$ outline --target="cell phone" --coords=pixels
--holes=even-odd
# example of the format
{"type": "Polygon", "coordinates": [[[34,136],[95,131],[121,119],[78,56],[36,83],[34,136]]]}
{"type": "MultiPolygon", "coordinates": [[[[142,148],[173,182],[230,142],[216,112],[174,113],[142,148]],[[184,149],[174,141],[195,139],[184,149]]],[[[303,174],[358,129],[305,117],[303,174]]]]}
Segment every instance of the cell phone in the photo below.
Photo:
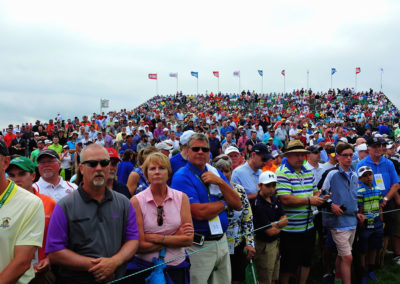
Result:
{"type": "Polygon", "coordinates": [[[194,233],[194,236],[193,243],[197,245],[202,246],[204,243],[204,236],[200,234],[196,233],[194,233]]]}

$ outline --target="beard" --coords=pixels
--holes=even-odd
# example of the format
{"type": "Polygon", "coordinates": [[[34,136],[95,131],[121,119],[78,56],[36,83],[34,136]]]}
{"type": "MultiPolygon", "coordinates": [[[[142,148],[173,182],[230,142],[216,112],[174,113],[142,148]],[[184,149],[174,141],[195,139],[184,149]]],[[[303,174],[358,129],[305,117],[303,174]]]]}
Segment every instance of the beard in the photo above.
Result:
{"type": "Polygon", "coordinates": [[[104,173],[96,173],[94,177],[92,182],[94,186],[99,187],[99,186],[103,186],[105,183],[105,177],[104,173]]]}

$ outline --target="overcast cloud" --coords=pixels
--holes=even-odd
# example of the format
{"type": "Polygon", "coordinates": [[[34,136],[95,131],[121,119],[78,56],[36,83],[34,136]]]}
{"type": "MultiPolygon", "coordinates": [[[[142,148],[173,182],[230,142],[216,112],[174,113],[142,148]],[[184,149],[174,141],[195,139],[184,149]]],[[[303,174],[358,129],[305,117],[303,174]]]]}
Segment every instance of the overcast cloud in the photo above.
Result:
{"type": "Polygon", "coordinates": [[[110,99],[110,110],[124,108],[131,109],[155,95],[156,89],[155,81],[147,79],[147,73],[157,73],[159,94],[170,94],[176,92],[176,80],[167,76],[171,72],[178,72],[179,90],[188,93],[196,93],[196,79],[190,75],[190,71],[199,71],[199,92],[217,91],[217,79],[212,75],[212,71],[220,71],[220,91],[225,92],[237,92],[239,88],[238,78],[233,76],[234,71],[241,71],[241,89],[261,91],[261,78],[257,72],[258,68],[264,70],[263,92],[283,92],[283,78],[280,73],[282,69],[286,69],[286,90],[306,87],[309,69],[309,86],[315,91],[327,91],[330,86],[330,70],[332,66],[338,70],[333,77],[333,87],[355,87],[355,67],[362,67],[357,79],[357,90],[380,89],[380,67],[384,68],[383,79],[383,90],[396,105],[400,107],[399,55],[400,1],[271,1],[183,1],[66,1],[62,4],[58,1],[0,1],[0,95],[2,99],[0,118],[0,127],[4,128],[9,123],[32,122],[37,119],[45,120],[55,117],[58,111],[65,118],[98,112],[100,98],[110,99]]]}

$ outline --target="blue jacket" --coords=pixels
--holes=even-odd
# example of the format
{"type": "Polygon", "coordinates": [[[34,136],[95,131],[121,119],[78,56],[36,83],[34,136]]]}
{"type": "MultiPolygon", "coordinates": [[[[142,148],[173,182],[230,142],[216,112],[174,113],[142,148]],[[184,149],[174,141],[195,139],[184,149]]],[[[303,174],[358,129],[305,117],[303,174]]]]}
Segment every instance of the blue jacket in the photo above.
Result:
{"type": "Polygon", "coordinates": [[[357,192],[359,185],[357,175],[352,170],[350,176],[349,176],[337,165],[329,171],[323,184],[322,188],[326,191],[332,193],[331,197],[332,203],[340,206],[344,205],[346,208],[343,215],[337,216],[330,212],[323,213],[323,224],[325,227],[337,229],[345,229],[356,228],[357,224],[357,215],[358,211],[357,196],[357,192]]]}

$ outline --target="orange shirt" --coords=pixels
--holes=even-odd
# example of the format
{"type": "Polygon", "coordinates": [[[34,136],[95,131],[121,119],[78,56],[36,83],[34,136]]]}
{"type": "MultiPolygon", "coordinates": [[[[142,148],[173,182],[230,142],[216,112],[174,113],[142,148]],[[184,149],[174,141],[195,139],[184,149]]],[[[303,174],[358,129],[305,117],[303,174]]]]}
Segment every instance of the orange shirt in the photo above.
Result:
{"type": "Polygon", "coordinates": [[[51,216],[54,209],[56,205],[56,203],[51,197],[38,193],[33,187],[34,193],[35,195],[39,197],[42,201],[44,207],[45,219],[45,228],[42,247],[38,249],[39,261],[40,261],[45,258],[45,250],[47,235],[48,228],[51,216]]]}
{"type": "Polygon", "coordinates": [[[278,167],[278,165],[272,164],[271,167],[269,167],[266,165],[262,170],[263,172],[267,171],[271,171],[275,173],[275,172],[278,167]]]}

